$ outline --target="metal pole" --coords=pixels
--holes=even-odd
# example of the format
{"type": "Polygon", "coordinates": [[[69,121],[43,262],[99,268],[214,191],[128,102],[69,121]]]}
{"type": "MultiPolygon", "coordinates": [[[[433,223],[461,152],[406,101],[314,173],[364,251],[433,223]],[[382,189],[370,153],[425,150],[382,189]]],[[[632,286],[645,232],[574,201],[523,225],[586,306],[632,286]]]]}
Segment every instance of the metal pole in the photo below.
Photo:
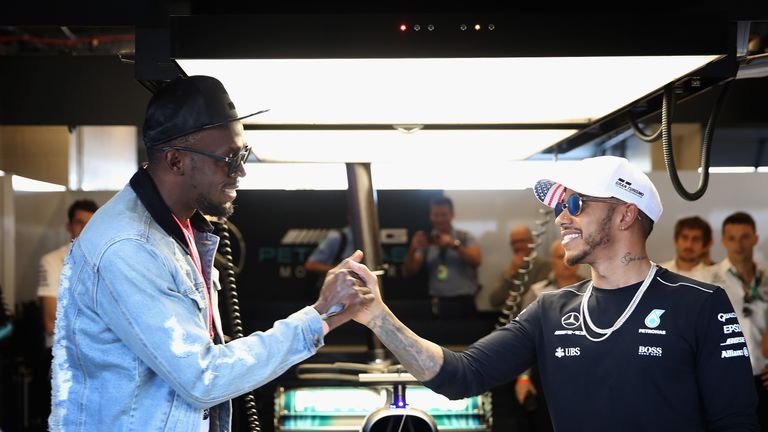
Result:
{"type": "MultiPolygon", "coordinates": [[[[369,163],[346,163],[348,183],[348,212],[353,235],[354,247],[364,252],[364,264],[373,270],[381,268],[383,263],[378,216],[375,191],[373,188],[369,163]]],[[[374,362],[384,362],[384,345],[369,331],[368,347],[372,352],[374,362]]],[[[379,276],[379,287],[383,295],[382,278],[379,276]]]]}

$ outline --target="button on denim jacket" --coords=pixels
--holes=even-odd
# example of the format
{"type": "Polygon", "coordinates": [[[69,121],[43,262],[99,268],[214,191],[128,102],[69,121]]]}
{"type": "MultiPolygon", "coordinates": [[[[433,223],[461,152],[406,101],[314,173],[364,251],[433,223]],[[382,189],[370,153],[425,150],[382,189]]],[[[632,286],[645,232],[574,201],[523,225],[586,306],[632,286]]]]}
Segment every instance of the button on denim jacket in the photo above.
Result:
{"type": "MultiPolygon", "coordinates": [[[[272,329],[223,344],[213,344],[208,329],[208,306],[204,291],[207,287],[195,267],[183,242],[178,241],[169,222],[171,216],[148,174],[142,168],[126,187],[95,214],[81,235],[72,245],[62,273],[54,340],[52,412],[48,424],[51,431],[200,431],[204,409],[211,409],[211,431],[229,431],[231,427],[231,399],[276,378],[292,365],[313,355],[323,343],[321,318],[313,308],[307,307],[276,323],[272,329]]],[[[196,229],[196,243],[203,266],[204,277],[210,282],[217,339],[223,340],[216,299],[217,273],[212,265],[219,237],[196,229]]],[[[193,225],[208,224],[201,215],[195,214],[193,225]]]]}

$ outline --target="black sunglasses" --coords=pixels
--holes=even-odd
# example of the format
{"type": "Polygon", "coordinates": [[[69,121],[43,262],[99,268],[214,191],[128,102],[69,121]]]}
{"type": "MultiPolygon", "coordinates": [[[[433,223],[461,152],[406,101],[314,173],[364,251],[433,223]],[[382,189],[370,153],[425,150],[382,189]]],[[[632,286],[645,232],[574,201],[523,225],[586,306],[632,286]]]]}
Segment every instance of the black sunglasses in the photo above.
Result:
{"type": "Polygon", "coordinates": [[[567,200],[558,202],[554,208],[555,217],[558,217],[566,208],[571,216],[578,216],[582,210],[584,202],[592,201],[597,202],[604,202],[621,203],[621,201],[615,198],[609,198],[593,197],[574,193],[567,198],[567,200]]]}
{"type": "Polygon", "coordinates": [[[247,159],[251,151],[251,146],[246,145],[241,152],[235,155],[226,156],[221,156],[187,147],[177,146],[166,146],[162,148],[163,151],[171,149],[195,153],[209,157],[218,161],[223,161],[227,163],[228,175],[231,177],[235,175],[241,166],[247,159]]]}

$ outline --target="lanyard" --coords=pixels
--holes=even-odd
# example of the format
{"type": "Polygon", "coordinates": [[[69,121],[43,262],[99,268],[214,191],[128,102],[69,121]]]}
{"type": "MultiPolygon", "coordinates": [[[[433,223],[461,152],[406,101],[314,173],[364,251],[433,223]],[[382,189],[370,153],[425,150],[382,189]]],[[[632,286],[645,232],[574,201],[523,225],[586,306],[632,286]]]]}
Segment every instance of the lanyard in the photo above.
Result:
{"type": "Polygon", "coordinates": [[[173,214],[174,219],[182,230],[186,239],[194,265],[205,285],[204,293],[208,307],[208,324],[209,334],[212,340],[214,337],[214,330],[213,321],[212,304],[208,290],[208,284],[203,274],[201,260],[194,240],[193,231],[189,219],[186,220],[186,224],[184,224],[173,214]]]}
{"type": "Polygon", "coordinates": [[[728,269],[728,273],[735,277],[742,283],[743,287],[747,292],[745,298],[748,302],[752,300],[758,299],[763,300],[758,291],[758,287],[761,285],[763,274],[759,269],[756,269],[755,276],[750,284],[738,273],[732,267],[728,269]]]}

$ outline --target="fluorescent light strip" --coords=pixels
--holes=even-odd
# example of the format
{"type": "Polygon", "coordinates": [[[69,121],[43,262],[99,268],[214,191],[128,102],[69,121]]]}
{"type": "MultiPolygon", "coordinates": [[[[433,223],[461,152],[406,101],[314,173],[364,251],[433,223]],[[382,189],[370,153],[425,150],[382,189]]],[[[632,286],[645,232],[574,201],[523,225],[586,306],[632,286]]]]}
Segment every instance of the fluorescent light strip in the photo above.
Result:
{"type": "Polygon", "coordinates": [[[295,163],[246,163],[245,168],[247,175],[240,179],[240,190],[344,190],[348,188],[345,164],[295,163]]]}
{"type": "MultiPolygon", "coordinates": [[[[710,174],[733,173],[750,173],[761,172],[760,169],[765,167],[760,167],[756,170],[754,166],[720,166],[714,167],[710,166],[708,170],[710,174]]],[[[701,174],[702,169],[698,167],[697,172],[701,174]]]]}
{"type": "Polygon", "coordinates": [[[181,59],[177,61],[188,75],[209,75],[219,78],[228,90],[240,113],[254,112],[268,107],[270,111],[245,121],[254,123],[273,124],[481,124],[519,123],[529,124],[583,122],[602,117],[646,95],[718,58],[718,56],[646,56],[506,58],[330,59],[181,59]]]}
{"type": "MultiPolygon", "coordinates": [[[[371,163],[371,173],[373,185],[377,190],[409,190],[432,189],[457,190],[520,190],[531,188],[535,181],[556,170],[567,169],[578,161],[534,161],[424,164],[415,161],[407,163],[371,163]]],[[[246,168],[247,175],[240,180],[240,190],[347,190],[346,168],[344,164],[276,163],[247,163],[246,168]]]]}
{"type": "Polygon", "coordinates": [[[57,184],[36,180],[29,178],[16,175],[12,175],[12,187],[14,191],[33,192],[58,192],[67,190],[65,186],[57,184]]]}
{"type": "Polygon", "coordinates": [[[424,165],[448,162],[471,162],[520,160],[531,156],[574,133],[576,130],[422,130],[411,133],[405,133],[394,130],[250,130],[245,133],[247,142],[251,144],[257,157],[264,161],[295,162],[383,162],[416,161],[424,165]]]}

